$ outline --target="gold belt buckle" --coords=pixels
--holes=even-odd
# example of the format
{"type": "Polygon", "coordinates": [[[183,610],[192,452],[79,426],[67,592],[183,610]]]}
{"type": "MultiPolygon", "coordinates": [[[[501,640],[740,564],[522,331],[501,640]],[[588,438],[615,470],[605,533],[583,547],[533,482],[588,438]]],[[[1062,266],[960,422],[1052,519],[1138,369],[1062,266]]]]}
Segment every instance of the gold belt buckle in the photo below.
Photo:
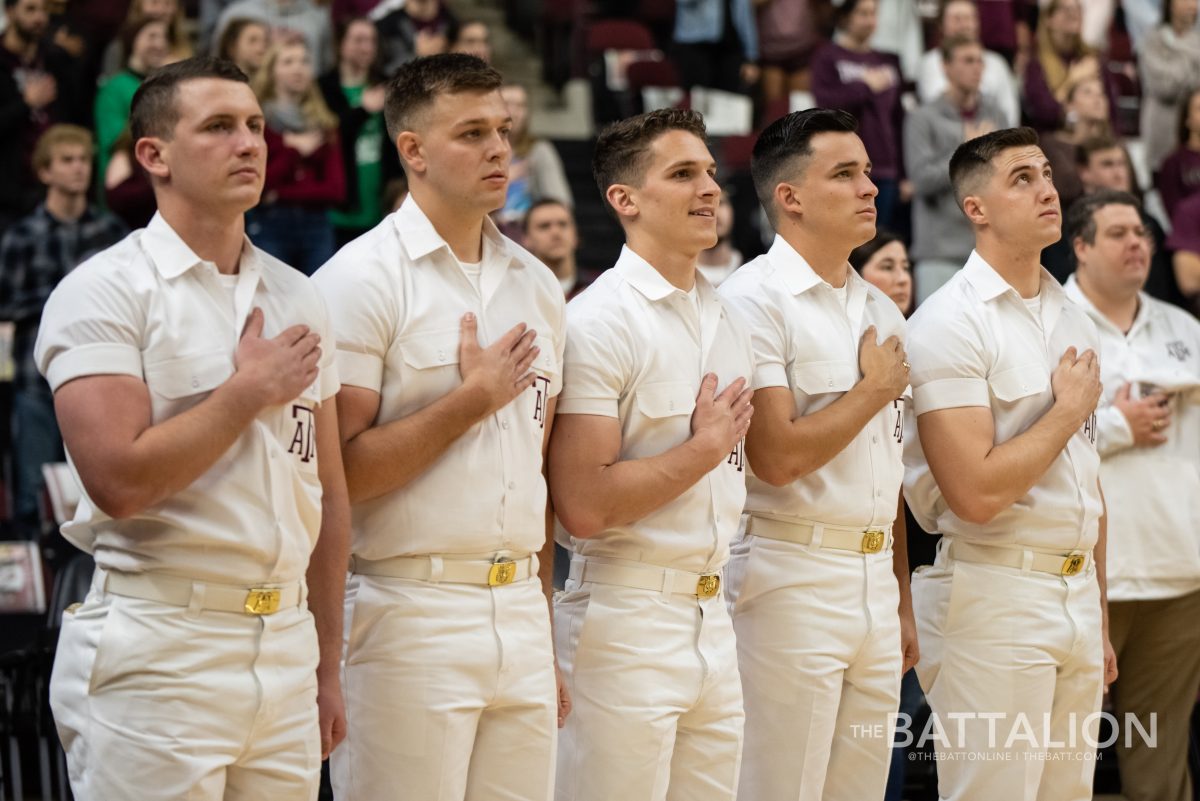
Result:
{"type": "Polygon", "coordinates": [[[862,552],[868,554],[878,553],[883,550],[886,540],[886,535],[884,531],[880,530],[869,530],[864,533],[862,540],[861,547],[862,552]]]}
{"type": "Polygon", "coordinates": [[[1061,575],[1066,576],[1073,576],[1079,573],[1086,562],[1086,554],[1071,554],[1065,559],[1061,569],[1061,575]]]}
{"type": "Polygon", "coordinates": [[[721,580],[719,575],[714,574],[712,575],[702,575],[698,581],[696,591],[697,597],[706,599],[713,597],[719,592],[721,580]]]}
{"type": "Polygon", "coordinates": [[[281,591],[277,588],[256,588],[249,591],[246,597],[244,607],[245,613],[256,615],[271,615],[279,610],[281,599],[281,591]]]}
{"type": "Polygon", "coordinates": [[[512,559],[502,558],[492,564],[489,570],[488,581],[488,586],[497,586],[506,585],[512,583],[516,575],[516,564],[512,559]]]}

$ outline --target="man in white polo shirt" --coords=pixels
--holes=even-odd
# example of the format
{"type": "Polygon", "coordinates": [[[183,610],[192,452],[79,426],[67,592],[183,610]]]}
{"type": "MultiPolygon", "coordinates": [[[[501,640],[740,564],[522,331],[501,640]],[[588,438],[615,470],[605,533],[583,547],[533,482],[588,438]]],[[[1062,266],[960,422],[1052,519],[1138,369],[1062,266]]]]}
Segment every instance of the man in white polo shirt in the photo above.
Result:
{"type": "Polygon", "coordinates": [[[749,340],[697,269],[699,252],[716,244],[716,211],[721,194],[699,114],[673,109],[647,113],[611,125],[599,135],[592,160],[597,183],[628,238],[617,263],[570,304],[564,387],[551,448],[550,479],[556,513],[572,538],[574,556],[565,592],[556,603],[556,643],[575,709],[562,732],[556,798],[560,801],[734,799],[738,778],[743,719],[734,634],[719,585],[745,496],[743,437],[752,413],[747,383],[754,366],[749,340]]]}
{"type": "Polygon", "coordinates": [[[347,641],[344,674],[349,725],[348,741],[332,761],[333,784],[339,799],[445,801],[511,799],[546,801],[552,793],[557,714],[555,672],[547,598],[552,562],[543,458],[562,376],[565,301],[552,271],[498,232],[487,214],[503,205],[507,186],[511,118],[500,94],[501,76],[474,56],[448,53],[404,64],[388,86],[384,116],[408,178],[410,195],[401,208],[342,250],[314,276],[330,307],[343,385],[339,398],[343,451],[353,516],[352,571],[346,603],[347,641]]]}
{"type": "Polygon", "coordinates": [[[1200,322],[1183,310],[1148,296],[1142,290],[1149,275],[1153,237],[1144,225],[1139,203],[1126,192],[1102,190],[1079,199],[1069,210],[1067,223],[1078,268],[1066,283],[1066,292],[1094,321],[1100,336],[1104,399],[1097,413],[1097,437],[1109,524],[1108,589],[1111,637],[1122,679],[1112,688],[1121,726],[1117,744],[1123,796],[1131,801],[1187,801],[1193,797],[1187,762],[1190,718],[1200,683],[1200,526],[1200,322]],[[1152,747],[1140,736],[1126,737],[1131,714],[1149,731],[1156,717],[1157,742],[1152,747]]]}
{"type": "Polygon", "coordinates": [[[334,401],[338,385],[329,340],[325,309],[315,288],[299,273],[255,248],[243,234],[243,214],[260,198],[267,159],[262,112],[245,76],[230,62],[197,58],[167,66],[145,80],[132,101],[131,122],[136,158],[151,178],[159,210],[148,226],[84,263],[62,282],[47,302],[36,348],[39,367],[55,391],[56,410],[70,461],[86,495],[63,535],[95,556],[97,571],[87,600],[65,614],[51,684],[51,705],[67,756],[72,790],[79,801],[122,799],[316,799],[321,760],[345,733],[338,672],[348,515],[334,401]]]}
{"type": "Polygon", "coordinates": [[[720,293],[750,332],[757,362],[753,382],[755,415],[746,442],[749,476],[745,536],[734,546],[728,584],[745,698],[746,746],[739,798],[745,801],[859,801],[884,795],[892,749],[890,718],[898,710],[901,675],[917,661],[901,495],[904,393],[909,379],[903,344],[905,321],[894,302],[849,268],[849,252],[875,236],[874,186],[870,179],[870,162],[851,115],[838,110],[812,109],[787,115],[762,131],[755,145],[751,168],[758,194],[777,234],[769,252],[744,266],[722,285],[720,293]]]}
{"type": "Polygon", "coordinates": [[[922,652],[917,674],[946,737],[939,741],[939,795],[954,801],[1084,801],[1091,798],[1096,731],[1085,719],[1099,710],[1102,690],[1117,672],[1108,641],[1104,589],[1104,524],[1094,410],[1100,394],[1096,328],[1038,262],[1041,249],[1059,238],[1061,213],[1050,167],[1031,128],[995,131],[962,144],[948,166],[956,197],[975,230],[976,248],[961,271],[919,308],[910,322],[908,346],[918,434],[906,444],[905,495],[923,529],[943,534],[935,564],[914,574],[912,593],[922,652]]]}

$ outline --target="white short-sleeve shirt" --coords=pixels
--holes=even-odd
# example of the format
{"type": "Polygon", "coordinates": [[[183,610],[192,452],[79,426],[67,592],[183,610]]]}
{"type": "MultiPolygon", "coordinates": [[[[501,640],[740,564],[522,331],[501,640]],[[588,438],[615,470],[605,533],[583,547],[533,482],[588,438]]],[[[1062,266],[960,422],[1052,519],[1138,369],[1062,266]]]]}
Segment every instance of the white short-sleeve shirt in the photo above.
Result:
{"type": "Polygon", "coordinates": [[[37,365],[54,390],[76,378],[104,374],[133,376],[147,383],[154,425],[193,408],[235,373],[235,352],[247,316],[254,307],[262,308],[266,339],[294,325],[305,324],[322,337],[323,351],[317,380],[291,403],[265,409],[216,463],[187,488],[129,518],[113,521],[84,495],[74,520],[63,527],[64,537],[93,554],[100,568],[131,572],[152,571],[206,581],[230,583],[287,582],[303,577],[320,529],[322,490],[318,474],[314,419],[319,402],[334,396],[339,388],[326,309],[308,278],[245,241],[232,297],[214,263],[202,261],[157,213],[148,226],[86,261],[59,284],[45,306],[36,347],[37,365]]]}
{"type": "MultiPolygon", "coordinates": [[[[691,418],[704,374],[718,375],[718,393],[738,378],[751,379],[754,363],[749,339],[702,275],[695,276],[698,305],[688,293],[673,286],[644,259],[625,246],[616,264],[568,305],[568,334],[563,392],[558,403],[558,414],[586,414],[617,418],[621,427],[621,460],[655,457],[687,441],[691,436],[691,418]]],[[[727,458],[679,497],[631,525],[612,528],[590,539],[573,539],[574,551],[584,556],[630,560],[692,572],[713,572],[725,565],[745,499],[744,446],[740,442],[727,458]]]]}
{"type": "Polygon", "coordinates": [[[546,487],[542,472],[542,447],[548,400],[560,392],[565,331],[563,293],[555,275],[531,254],[501,235],[489,219],[484,221],[482,258],[477,287],[411,195],[400,208],[363,236],[345,246],[313,276],[327,303],[336,335],[339,373],[344,383],[378,392],[380,404],[375,426],[412,415],[461,385],[459,358],[461,317],[469,311],[477,316],[480,345],[486,347],[522,321],[535,331],[540,352],[532,368],[537,375],[534,386],[496,413],[473,426],[422,474],[405,487],[352,506],[353,554],[369,559],[428,554],[472,554],[506,550],[538,552],[546,539],[546,487]]]}
{"type": "MultiPolygon", "coordinates": [[[[993,413],[996,444],[1011,440],[1033,426],[1054,404],[1050,376],[1068,347],[1100,353],[1097,330],[1084,311],[1068,299],[1061,285],[1044,269],[1040,280],[1041,320],[1036,320],[1018,293],[978,253],[973,251],[962,270],[920,306],[909,322],[908,348],[915,415],[957,407],[986,407],[993,413]]],[[[944,533],[983,544],[1019,546],[1051,551],[1088,550],[1095,544],[1102,507],[1098,486],[1099,456],[1096,445],[1096,419],[1092,414],[1029,492],[986,524],[975,524],[962,520],[950,510],[929,469],[918,436],[909,437],[905,445],[905,496],[916,518],[927,531],[944,533]]]]}
{"type": "Polygon", "coordinates": [[[1097,413],[1098,445],[1102,458],[1100,472],[1108,514],[1107,569],[1109,600],[1148,600],[1176,597],[1200,589],[1200,321],[1185,311],[1140,293],[1139,310],[1131,328],[1125,333],[1107,319],[1083,293],[1073,274],[1064,286],[1069,297],[1087,312],[1099,332],[1104,393],[1097,413]],[[1172,418],[1164,433],[1168,442],[1152,447],[1134,447],[1132,432],[1123,413],[1111,402],[1124,383],[1131,383],[1131,396],[1137,398],[1158,390],[1168,395],[1172,418]]]}
{"type": "MultiPolygon", "coordinates": [[[[864,330],[875,325],[879,343],[893,335],[905,340],[905,320],[892,300],[847,266],[846,304],[783,237],[777,236],[769,251],[739,269],[718,291],[750,333],[756,360],[753,388],[786,387],[792,392],[797,415],[814,414],[835,402],[863,378],[859,365],[859,346],[864,330]]],[[[774,487],[748,473],[747,512],[856,527],[885,526],[894,520],[903,477],[902,449],[904,397],[883,407],[839,454],[819,469],[783,487],[774,487]]]]}

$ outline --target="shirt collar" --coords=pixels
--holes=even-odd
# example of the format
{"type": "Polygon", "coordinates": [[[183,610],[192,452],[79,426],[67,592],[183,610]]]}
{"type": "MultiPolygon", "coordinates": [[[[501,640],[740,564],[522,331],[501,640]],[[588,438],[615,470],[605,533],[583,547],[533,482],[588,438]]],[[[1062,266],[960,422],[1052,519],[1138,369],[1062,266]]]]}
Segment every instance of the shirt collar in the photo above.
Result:
{"type": "MultiPolygon", "coordinates": [[[[767,254],[771,264],[783,281],[786,288],[794,295],[798,295],[822,284],[826,283],[822,277],[816,273],[803,256],[797,251],[781,236],[777,234],[767,254]]],[[[855,270],[847,265],[846,269],[847,279],[847,286],[858,285],[865,289],[868,284],[855,270]]]]}
{"type": "MultiPolygon", "coordinates": [[[[182,239],[163,217],[160,212],[156,212],[141,236],[141,245],[158,271],[164,278],[172,279],[181,275],[200,264],[205,263],[182,239]]],[[[258,266],[257,253],[249,238],[243,235],[243,245],[239,263],[239,269],[254,269],[258,266]]]]}
{"type": "MultiPolygon", "coordinates": [[[[441,248],[445,248],[449,254],[454,255],[448,244],[435,228],[425,213],[410,194],[392,217],[402,245],[412,261],[417,261],[441,248]]],[[[490,254],[496,254],[506,262],[511,261],[514,254],[509,245],[509,240],[502,235],[490,216],[485,216],[482,229],[483,243],[482,255],[485,262],[490,254]]]]}
{"type": "Polygon", "coordinates": [[[630,249],[627,245],[623,245],[620,255],[613,269],[633,287],[650,301],[656,302],[682,290],[672,284],[642,257],[630,249]]]}
{"type": "MultiPolygon", "coordinates": [[[[977,251],[973,250],[962,270],[964,276],[986,303],[1010,291],[1016,294],[1017,290],[995,271],[994,269],[977,251]]],[[[1063,288],[1053,276],[1043,267],[1041,271],[1040,291],[1044,297],[1051,296],[1065,297],[1063,288]]]]}
{"type": "MultiPolygon", "coordinates": [[[[1094,304],[1090,298],[1084,293],[1077,280],[1075,273],[1071,273],[1062,289],[1067,297],[1081,307],[1093,320],[1097,325],[1105,325],[1115,330],[1119,330],[1094,304]]],[[[1129,331],[1121,334],[1131,333],[1149,321],[1156,311],[1148,296],[1145,292],[1138,292],[1139,307],[1129,331]]]]}

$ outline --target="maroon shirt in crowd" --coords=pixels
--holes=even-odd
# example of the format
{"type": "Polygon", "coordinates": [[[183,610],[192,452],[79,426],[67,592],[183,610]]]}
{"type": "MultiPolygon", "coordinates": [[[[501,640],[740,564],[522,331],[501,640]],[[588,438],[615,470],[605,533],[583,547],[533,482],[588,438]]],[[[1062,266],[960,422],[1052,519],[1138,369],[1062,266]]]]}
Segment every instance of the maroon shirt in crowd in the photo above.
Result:
{"type": "Polygon", "coordinates": [[[336,207],[345,200],[345,177],[339,141],[336,132],[329,133],[325,142],[311,154],[303,157],[299,151],[286,145],[281,134],[268,126],[265,130],[268,158],[264,188],[264,196],[269,192],[274,192],[278,203],[319,209],[336,207]]]}
{"type": "Polygon", "coordinates": [[[903,110],[900,100],[902,82],[898,57],[893,54],[876,51],[860,52],[852,51],[834,43],[827,43],[817,50],[812,63],[812,84],[814,97],[819,106],[842,109],[854,115],[859,123],[859,132],[872,162],[873,175],[882,179],[896,179],[902,176],[901,141],[903,110]],[[892,88],[878,94],[874,93],[860,77],[868,67],[886,67],[894,73],[892,88]]]}
{"type": "Polygon", "coordinates": [[[1200,152],[1186,148],[1178,148],[1163,162],[1157,175],[1156,184],[1165,208],[1169,216],[1173,217],[1180,203],[1189,196],[1200,193],[1200,152]]]}

